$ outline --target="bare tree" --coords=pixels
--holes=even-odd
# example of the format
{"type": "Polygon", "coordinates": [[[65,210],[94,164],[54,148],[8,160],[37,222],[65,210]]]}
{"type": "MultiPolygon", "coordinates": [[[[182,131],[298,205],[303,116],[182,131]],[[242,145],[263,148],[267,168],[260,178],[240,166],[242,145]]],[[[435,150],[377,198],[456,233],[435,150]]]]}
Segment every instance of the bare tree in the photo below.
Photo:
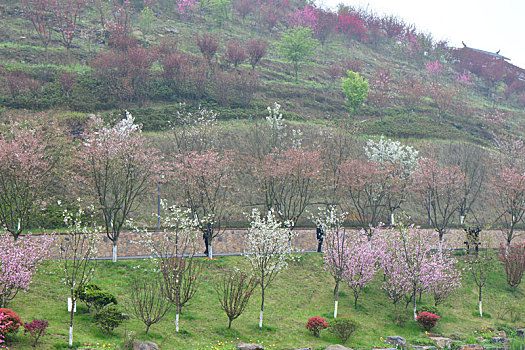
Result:
{"type": "Polygon", "coordinates": [[[161,321],[163,318],[171,308],[171,304],[165,296],[164,287],[162,281],[155,277],[153,280],[136,280],[130,285],[131,309],[135,317],[142,321],[146,326],[146,334],[148,334],[150,326],[161,321]]]}
{"type": "Polygon", "coordinates": [[[221,306],[229,318],[229,323],[228,328],[231,328],[232,321],[240,316],[245,309],[254,290],[258,285],[258,280],[252,275],[251,277],[244,272],[239,270],[229,270],[228,272],[224,273],[222,277],[213,284],[216,291],[221,306]]]}

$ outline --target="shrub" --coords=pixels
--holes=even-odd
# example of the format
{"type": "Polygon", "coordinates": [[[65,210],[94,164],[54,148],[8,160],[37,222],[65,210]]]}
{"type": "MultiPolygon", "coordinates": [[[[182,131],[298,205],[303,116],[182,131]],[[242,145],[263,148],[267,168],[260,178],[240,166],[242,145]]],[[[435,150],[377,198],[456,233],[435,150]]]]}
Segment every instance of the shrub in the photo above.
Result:
{"type": "Polygon", "coordinates": [[[306,323],[306,327],[309,331],[313,333],[315,337],[319,337],[320,331],[323,329],[327,329],[328,325],[323,318],[315,316],[308,319],[308,322],[306,323]]]}
{"type": "Polygon", "coordinates": [[[103,308],[99,311],[93,316],[93,320],[96,325],[107,334],[109,334],[124,321],[129,318],[121,312],[115,305],[110,305],[103,308]]]}
{"type": "Polygon", "coordinates": [[[97,285],[91,284],[82,290],[76,290],[76,294],[78,299],[86,303],[89,313],[93,309],[97,312],[106,306],[112,303],[117,304],[118,303],[116,297],[112,294],[108,292],[101,290],[97,285]]]}
{"type": "Polygon", "coordinates": [[[342,315],[329,322],[328,331],[332,333],[339,338],[340,338],[343,344],[343,346],[352,335],[359,327],[358,322],[352,317],[348,315],[342,315]]]}
{"type": "Polygon", "coordinates": [[[521,283],[525,270],[525,244],[516,244],[518,245],[506,246],[501,245],[499,256],[500,260],[503,264],[505,269],[507,280],[508,285],[513,288],[517,287],[521,283]]]}
{"type": "Polygon", "coordinates": [[[255,67],[261,59],[265,56],[268,45],[268,42],[264,40],[260,39],[252,39],[248,42],[247,47],[247,52],[249,56],[249,61],[252,67],[252,69],[255,69],[255,67]]]}
{"type": "Polygon", "coordinates": [[[420,305],[418,309],[418,313],[425,312],[427,312],[440,316],[440,313],[437,307],[436,306],[424,305],[420,305]]]}
{"type": "Polygon", "coordinates": [[[429,331],[434,327],[435,327],[440,318],[441,317],[437,315],[426,311],[422,311],[424,312],[419,312],[418,316],[416,317],[416,321],[417,321],[420,327],[424,328],[424,330],[428,332],[429,331]]]}
{"type": "Polygon", "coordinates": [[[22,321],[20,316],[13,311],[14,310],[4,308],[0,308],[0,315],[8,316],[0,319],[0,334],[3,336],[9,335],[13,335],[17,333],[19,329],[19,327],[23,325],[22,321]]]}
{"type": "Polygon", "coordinates": [[[49,322],[46,320],[33,320],[32,322],[28,323],[24,323],[24,329],[25,327],[24,334],[30,333],[29,334],[33,341],[33,347],[36,347],[38,341],[40,337],[45,335],[45,332],[48,326],[49,326],[49,322]]]}

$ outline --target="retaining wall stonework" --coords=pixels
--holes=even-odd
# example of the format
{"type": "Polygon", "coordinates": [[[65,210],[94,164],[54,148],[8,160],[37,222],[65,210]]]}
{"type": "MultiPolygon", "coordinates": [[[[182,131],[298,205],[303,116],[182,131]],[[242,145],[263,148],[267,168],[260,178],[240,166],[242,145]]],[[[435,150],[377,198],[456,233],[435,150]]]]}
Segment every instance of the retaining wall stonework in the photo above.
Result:
{"type": "MultiPolygon", "coordinates": [[[[234,254],[242,253],[243,249],[243,239],[246,229],[226,229],[221,237],[214,239],[213,244],[213,254],[234,254]]],[[[118,243],[118,256],[122,258],[127,257],[146,257],[150,255],[149,249],[142,243],[138,243],[142,240],[137,232],[126,232],[121,233],[118,243]]],[[[315,229],[310,228],[302,229],[295,229],[296,235],[292,241],[292,246],[293,250],[298,252],[317,251],[317,246],[316,233],[315,229]]],[[[445,248],[465,248],[464,243],[465,238],[463,230],[452,230],[445,236],[444,245],[445,248]]],[[[100,234],[97,240],[97,258],[111,258],[112,254],[112,243],[104,234],[100,234]]],[[[489,240],[492,247],[497,247],[504,241],[501,231],[495,230],[483,231],[481,238],[483,242],[489,240]]],[[[54,236],[55,243],[51,250],[50,259],[57,259],[59,256],[59,244],[64,235],[58,234],[54,236]]],[[[203,253],[205,248],[203,239],[201,239],[198,246],[198,253],[203,253]]],[[[524,232],[517,232],[517,237],[514,241],[523,241],[525,237],[524,232]]],[[[33,235],[30,239],[40,239],[40,235],[33,235]]],[[[159,232],[153,235],[161,235],[165,233],[159,232]]],[[[432,230],[423,230],[430,234],[432,230]]]]}

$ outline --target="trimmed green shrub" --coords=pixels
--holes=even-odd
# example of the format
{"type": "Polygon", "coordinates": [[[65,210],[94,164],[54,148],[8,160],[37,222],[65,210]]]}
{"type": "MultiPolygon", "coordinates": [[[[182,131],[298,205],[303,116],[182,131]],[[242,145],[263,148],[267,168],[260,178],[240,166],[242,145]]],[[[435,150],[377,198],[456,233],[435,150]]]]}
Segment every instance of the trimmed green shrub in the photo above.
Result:
{"type": "Polygon", "coordinates": [[[417,313],[426,312],[427,312],[441,316],[439,311],[437,307],[436,306],[426,305],[422,305],[418,307],[417,313]]]}
{"type": "Polygon", "coordinates": [[[108,292],[101,290],[97,285],[91,284],[84,288],[84,290],[76,290],[76,295],[78,299],[86,303],[89,313],[93,310],[97,312],[106,306],[110,304],[118,304],[116,297],[112,294],[108,292]]]}
{"type": "Polygon", "coordinates": [[[344,346],[347,341],[359,327],[358,322],[352,317],[348,315],[342,315],[330,321],[328,327],[328,331],[336,336],[341,340],[344,346]]]}
{"type": "Polygon", "coordinates": [[[108,305],[97,312],[93,317],[93,322],[103,331],[107,334],[109,334],[124,321],[130,318],[125,315],[114,305],[108,305]]]}

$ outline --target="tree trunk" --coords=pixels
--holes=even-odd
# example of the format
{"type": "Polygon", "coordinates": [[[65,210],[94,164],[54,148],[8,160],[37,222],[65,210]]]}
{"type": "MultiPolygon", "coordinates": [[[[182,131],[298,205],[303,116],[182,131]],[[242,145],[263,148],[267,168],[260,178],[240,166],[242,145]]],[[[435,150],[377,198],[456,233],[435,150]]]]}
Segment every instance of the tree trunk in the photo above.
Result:
{"type": "Polygon", "coordinates": [[[76,301],[72,294],[72,305],[70,313],[70,317],[69,336],[69,347],[72,347],[73,341],[73,329],[74,313],[75,305],[76,301]]]}
{"type": "Polygon", "coordinates": [[[334,318],[338,317],[337,316],[338,302],[338,293],[339,281],[337,281],[336,284],[334,291],[335,296],[334,311],[334,318]]]}
{"type": "Polygon", "coordinates": [[[146,336],[148,334],[150,326],[152,325],[148,324],[147,327],[146,332],[146,336]]]}
{"type": "Polygon", "coordinates": [[[211,261],[213,258],[213,254],[211,242],[209,242],[208,245],[208,257],[211,261]]]}
{"type": "Polygon", "coordinates": [[[479,312],[481,319],[482,317],[482,292],[482,288],[483,287],[479,286],[479,312]]]}
{"type": "Polygon", "coordinates": [[[176,331],[178,334],[179,330],[179,311],[177,311],[176,316],[176,331]]]}
{"type": "Polygon", "coordinates": [[[229,319],[229,322],[228,329],[231,329],[232,319],[229,319]]]}
{"type": "Polygon", "coordinates": [[[112,252],[112,262],[116,263],[117,261],[117,241],[115,241],[117,240],[113,241],[112,252]]]}
{"type": "Polygon", "coordinates": [[[391,226],[394,226],[395,224],[395,219],[394,212],[391,212],[391,226]]]}
{"type": "Polygon", "coordinates": [[[413,313],[414,319],[416,322],[417,318],[417,314],[416,309],[417,309],[416,304],[416,293],[414,290],[413,303],[413,313]]]}
{"type": "Polygon", "coordinates": [[[263,287],[262,290],[262,297],[260,313],[259,324],[259,328],[262,328],[263,320],[264,301],[264,293],[265,291],[263,287]]]}

